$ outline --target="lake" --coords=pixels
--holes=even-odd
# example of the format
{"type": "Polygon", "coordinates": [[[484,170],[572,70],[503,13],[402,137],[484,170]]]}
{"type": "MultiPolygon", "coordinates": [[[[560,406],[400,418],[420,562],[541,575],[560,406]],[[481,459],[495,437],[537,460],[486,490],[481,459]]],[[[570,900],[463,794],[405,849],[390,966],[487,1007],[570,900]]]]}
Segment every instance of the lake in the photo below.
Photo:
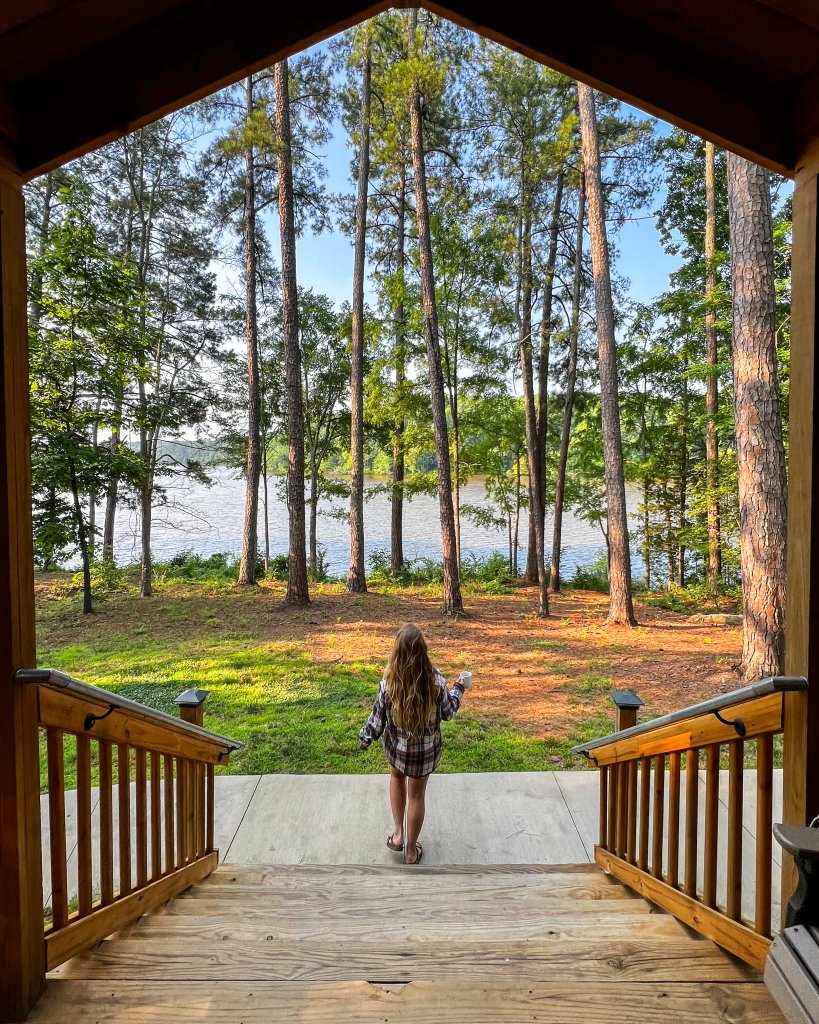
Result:
{"type": "MultiPolygon", "coordinates": [[[[188,548],[204,556],[223,551],[236,555],[240,554],[245,495],[245,481],[223,466],[210,469],[213,484],[209,487],[193,480],[175,481],[168,488],[168,504],[155,508],[152,547],[155,559],[163,561],[188,548]]],[[[440,526],[437,498],[419,494],[404,504],[404,557],[441,560],[440,526]]],[[[563,576],[569,578],[577,565],[589,564],[606,548],[601,530],[566,512],[563,527],[563,576]]],[[[349,524],[330,514],[344,508],[343,502],[320,502],[317,541],[325,550],[328,569],[332,575],[346,575],[349,557],[349,524]]],[[[390,548],[390,504],[387,495],[376,490],[365,504],[365,553],[390,548]]],[[[497,550],[507,554],[506,531],[481,528],[464,519],[461,527],[462,555],[484,559],[497,550]]],[[[139,561],[139,513],[120,507],[115,531],[115,558],[120,565],[139,561]]],[[[275,479],[271,480],[269,517],[271,557],[288,551],[287,511],[275,479]]],[[[461,489],[461,505],[487,505],[482,480],[473,480],[461,489]]],[[[525,510],[521,515],[521,571],[524,565],[528,523],[525,510]]],[[[627,501],[630,513],[635,516],[639,498],[637,488],[627,487],[627,501]]],[[[551,547],[552,517],[548,513],[546,525],[547,562],[551,547]]],[[[370,492],[384,481],[366,479],[364,490],[370,492]]],[[[260,501],[260,547],[263,543],[262,505],[260,501]]]]}

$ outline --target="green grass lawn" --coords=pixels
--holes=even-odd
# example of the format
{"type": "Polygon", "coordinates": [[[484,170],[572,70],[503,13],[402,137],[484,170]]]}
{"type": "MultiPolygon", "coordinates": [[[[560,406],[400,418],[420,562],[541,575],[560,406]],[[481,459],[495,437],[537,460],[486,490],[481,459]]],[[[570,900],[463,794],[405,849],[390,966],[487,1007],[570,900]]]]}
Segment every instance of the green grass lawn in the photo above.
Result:
{"type": "MultiPolygon", "coordinates": [[[[207,615],[201,631],[193,629],[187,639],[154,640],[138,626],[127,632],[111,632],[91,642],[40,646],[38,664],[68,672],[90,683],[162,711],[177,714],[173,699],[190,685],[211,691],[205,709],[205,727],[246,744],[220,772],[231,774],[286,773],[374,773],[388,770],[381,744],[374,744],[367,753],[358,749],[357,736],[370,711],[383,666],[372,661],[326,664],[314,662],[300,643],[262,643],[255,633],[225,632],[207,625],[207,615]]],[[[468,707],[453,720],[443,724],[444,750],[439,772],[522,771],[581,766],[569,751],[573,743],[610,729],[610,718],[584,724],[582,734],[561,740],[526,736],[516,724],[493,716],[470,713],[468,707]]],[[[66,739],[66,785],[74,785],[72,744],[66,739]]]]}

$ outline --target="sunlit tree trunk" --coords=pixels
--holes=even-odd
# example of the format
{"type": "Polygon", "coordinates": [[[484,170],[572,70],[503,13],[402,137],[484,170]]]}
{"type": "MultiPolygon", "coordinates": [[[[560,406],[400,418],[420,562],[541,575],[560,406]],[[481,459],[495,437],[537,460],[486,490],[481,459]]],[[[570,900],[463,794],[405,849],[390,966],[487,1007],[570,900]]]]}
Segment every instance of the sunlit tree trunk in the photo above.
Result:
{"type": "Polygon", "coordinates": [[[604,462],[607,503],[610,595],[608,624],[636,625],[633,607],[630,553],[619,406],[618,374],[608,247],[594,96],[592,88],[582,83],[577,83],[583,162],[585,170],[597,324],[604,462]]]}
{"type": "MultiPolygon", "coordinates": [[[[462,613],[463,608],[456,548],[450,457],[435,289],[427,189],[420,89],[417,76],[411,84],[409,99],[409,115],[413,170],[415,183],[416,215],[419,240],[419,261],[425,337],[428,357],[429,379],[438,479],[438,489],[444,574],[443,609],[445,613],[462,613]]],[[[411,9],[408,20],[410,53],[416,54],[417,9],[411,9]]]]}
{"type": "Polygon", "coordinates": [[[735,426],[740,514],[740,546],[743,599],[743,652],[741,672],[746,682],[780,673],[783,653],[787,500],[787,487],[777,370],[772,222],[769,187],[764,169],[729,152],[728,157],[728,189],[733,311],[733,367],[735,426]]]}
{"type": "Polygon", "coordinates": [[[293,192],[289,96],[289,73],[288,60],[276,64],[274,70],[276,103],[275,124],[277,143],[278,198],[281,246],[281,280],[287,409],[288,456],[287,487],[289,522],[288,582],[285,603],[291,605],[303,605],[309,602],[305,536],[305,475],[304,420],[301,381],[301,358],[299,332],[296,263],[296,244],[293,192]]]}
{"type": "Polygon", "coordinates": [[[562,528],[565,494],[566,473],[572,422],[577,373],[578,345],[580,325],[580,303],[582,283],[582,267],[585,212],[585,176],[581,173],[578,193],[577,224],[572,302],[572,317],[570,326],[567,368],[567,378],[558,467],[556,476],[550,586],[553,592],[559,592],[561,585],[560,566],[561,560],[562,528]]]}
{"type": "MultiPolygon", "coordinates": [[[[245,322],[248,386],[248,433],[246,467],[246,492],[241,554],[238,578],[238,585],[255,585],[258,544],[258,498],[261,461],[260,426],[261,417],[258,332],[257,321],[257,283],[255,169],[254,147],[248,139],[245,149],[244,220],[245,276],[245,322]]],[[[246,125],[250,123],[254,108],[253,77],[249,76],[245,82],[246,106],[246,125]]]]}
{"type": "Polygon", "coordinates": [[[402,168],[397,217],[396,263],[399,297],[395,311],[395,388],[398,413],[395,425],[393,449],[391,504],[391,569],[393,573],[400,571],[404,564],[403,539],[403,512],[405,469],[404,441],[405,421],[403,406],[406,368],[405,363],[406,327],[404,294],[405,282],[405,245],[406,169],[402,168]]]}
{"type": "Polygon", "coordinates": [[[706,385],[706,481],[708,537],[708,577],[712,593],[720,589],[722,572],[719,485],[719,453],[717,428],[718,404],[718,347],[715,303],[716,285],[715,250],[716,218],[715,195],[715,148],[713,143],[705,141],[705,180],[706,214],[704,248],[706,269],[705,296],[706,307],[705,322],[707,378],[706,385]]]}
{"type": "Polygon", "coordinates": [[[358,191],[356,200],[351,349],[351,482],[350,515],[351,549],[346,588],[347,592],[362,593],[367,592],[364,546],[364,429],[363,419],[364,394],[364,296],[367,210],[369,177],[369,147],[371,92],[371,42],[369,28],[365,25],[363,29],[361,104],[359,147],[358,191]]]}

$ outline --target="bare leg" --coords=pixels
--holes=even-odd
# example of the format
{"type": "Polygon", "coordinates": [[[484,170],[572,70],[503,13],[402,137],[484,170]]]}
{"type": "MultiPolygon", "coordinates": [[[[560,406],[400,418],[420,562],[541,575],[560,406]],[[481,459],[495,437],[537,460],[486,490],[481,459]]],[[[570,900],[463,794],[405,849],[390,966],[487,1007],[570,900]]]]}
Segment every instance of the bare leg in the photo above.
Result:
{"type": "Polygon", "coordinates": [[[407,863],[414,863],[417,858],[417,849],[416,844],[420,834],[425,814],[425,794],[429,776],[418,779],[411,777],[407,779],[408,788],[407,825],[405,840],[405,859],[407,863]]]}
{"type": "Polygon", "coordinates": [[[393,842],[398,845],[404,844],[404,818],[406,803],[406,776],[391,769],[390,782],[390,801],[394,824],[393,842]]]}

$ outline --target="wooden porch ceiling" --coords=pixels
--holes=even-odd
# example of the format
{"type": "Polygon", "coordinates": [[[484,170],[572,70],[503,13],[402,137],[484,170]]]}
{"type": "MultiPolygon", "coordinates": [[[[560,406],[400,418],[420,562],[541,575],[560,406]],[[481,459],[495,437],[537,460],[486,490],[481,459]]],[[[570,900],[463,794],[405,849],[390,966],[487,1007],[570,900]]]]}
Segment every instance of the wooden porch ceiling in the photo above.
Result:
{"type": "MultiPolygon", "coordinates": [[[[348,0],[281,7],[244,0],[21,0],[0,10],[0,160],[31,177],[297,51],[392,5],[348,0]]],[[[543,62],[781,172],[792,174],[801,144],[815,135],[819,125],[819,7],[811,0],[587,0],[583,3],[542,6],[542,17],[534,17],[526,0],[484,5],[452,0],[425,6],[543,62]]]]}

